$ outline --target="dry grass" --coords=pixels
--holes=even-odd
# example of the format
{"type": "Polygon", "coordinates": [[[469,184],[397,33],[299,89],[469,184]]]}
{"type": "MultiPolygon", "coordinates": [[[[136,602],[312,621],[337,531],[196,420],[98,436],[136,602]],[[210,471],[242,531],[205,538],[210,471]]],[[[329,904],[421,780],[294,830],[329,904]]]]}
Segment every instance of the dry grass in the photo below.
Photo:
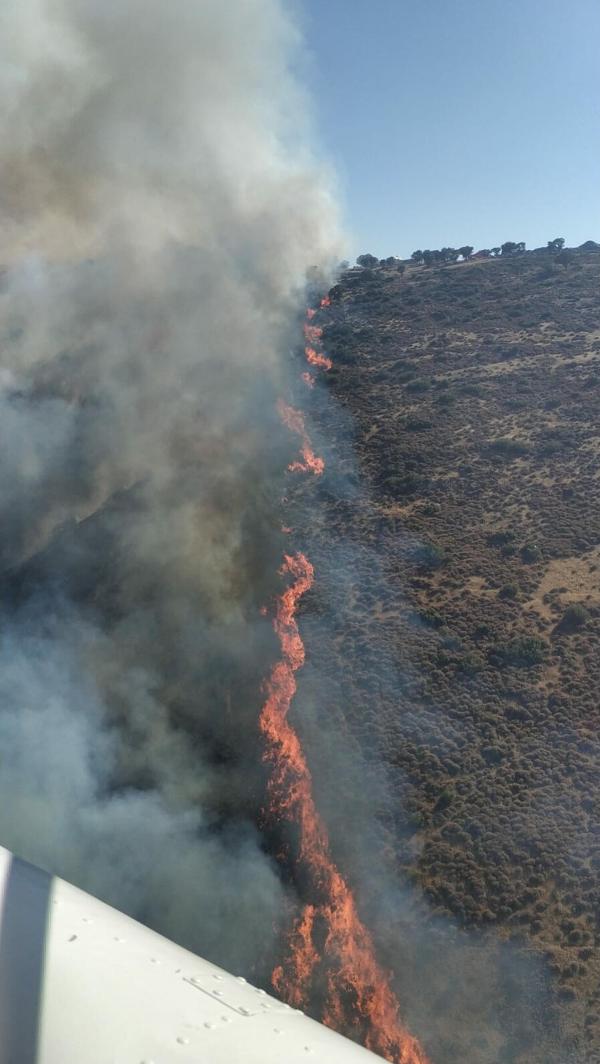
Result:
{"type": "MultiPolygon", "coordinates": [[[[516,937],[551,965],[560,1027],[574,1042],[583,1061],[600,1061],[600,717],[597,681],[600,671],[600,471],[597,414],[600,391],[600,255],[576,253],[574,266],[548,275],[545,255],[407,271],[403,277],[380,270],[369,284],[355,278],[342,285],[340,297],[321,319],[334,368],[328,380],[332,391],[352,415],[362,491],[350,501],[335,497],[335,479],[317,503],[320,531],[305,530],[312,557],[323,573],[347,551],[352,575],[352,593],[336,602],[336,650],[308,642],[312,662],[327,675],[344,677],[337,713],[368,759],[376,755],[393,787],[380,821],[389,834],[398,872],[418,882],[434,909],[467,927],[494,929],[495,936],[516,937]],[[560,627],[565,608],[580,602],[590,615],[577,631],[560,627]]],[[[529,1062],[549,1059],[541,1049],[509,1059],[529,1062]]],[[[348,463],[348,441],[342,429],[335,450],[348,463]]],[[[326,712],[336,712],[336,694],[332,687],[326,712]]],[[[472,1047],[467,1059],[482,1059],[472,1047]]]]}

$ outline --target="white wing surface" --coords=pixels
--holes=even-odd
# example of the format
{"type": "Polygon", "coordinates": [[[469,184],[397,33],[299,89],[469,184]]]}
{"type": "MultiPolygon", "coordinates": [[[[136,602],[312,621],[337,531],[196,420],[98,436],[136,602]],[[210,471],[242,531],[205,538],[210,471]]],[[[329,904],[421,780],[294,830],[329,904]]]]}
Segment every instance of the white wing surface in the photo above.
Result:
{"type": "Polygon", "coordinates": [[[198,957],[78,889],[18,859],[0,847],[0,1064],[312,1064],[366,1064],[379,1058],[235,976],[198,957]]]}

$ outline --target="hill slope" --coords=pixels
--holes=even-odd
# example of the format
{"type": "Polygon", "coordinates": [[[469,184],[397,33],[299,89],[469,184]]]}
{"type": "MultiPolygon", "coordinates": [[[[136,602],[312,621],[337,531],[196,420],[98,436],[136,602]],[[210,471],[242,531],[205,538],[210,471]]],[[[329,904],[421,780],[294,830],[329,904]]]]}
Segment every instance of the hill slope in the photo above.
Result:
{"type": "MultiPolygon", "coordinates": [[[[332,306],[319,314],[325,349],[335,362],[327,386],[351,416],[358,467],[354,485],[346,429],[333,430],[329,477],[320,490],[320,512],[307,532],[313,559],[327,571],[332,553],[344,549],[352,559],[336,601],[333,654],[316,639],[307,641],[312,661],[321,674],[344,676],[339,714],[367,759],[383,766],[390,794],[378,817],[393,844],[397,871],[421,885],[435,913],[449,914],[461,927],[491,929],[495,937],[514,937],[549,964],[557,1006],[557,1025],[584,1061],[600,1060],[600,752],[597,680],[600,669],[600,430],[596,422],[600,387],[600,253],[578,251],[564,268],[545,251],[445,267],[348,271],[332,292],[332,306]]],[[[502,1059],[538,1060],[530,1048],[502,1059]]]]}

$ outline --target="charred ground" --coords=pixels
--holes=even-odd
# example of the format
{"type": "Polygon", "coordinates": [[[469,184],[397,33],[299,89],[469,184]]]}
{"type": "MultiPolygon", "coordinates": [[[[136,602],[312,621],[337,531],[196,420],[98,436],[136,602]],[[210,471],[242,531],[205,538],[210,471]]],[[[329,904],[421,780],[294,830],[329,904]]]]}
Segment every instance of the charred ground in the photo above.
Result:
{"type": "MultiPolygon", "coordinates": [[[[440,915],[491,940],[517,939],[521,952],[542,958],[554,1006],[543,1005],[546,1021],[553,1012],[559,1041],[577,1060],[600,1061],[600,819],[597,679],[600,665],[600,438],[597,422],[600,373],[599,252],[579,250],[562,266],[547,251],[442,267],[348,271],[332,292],[332,306],[320,312],[324,348],[334,361],[327,386],[350,416],[352,446],[347,427],[321,423],[332,434],[328,469],[318,489],[310,526],[299,524],[331,602],[307,602],[306,639],[311,669],[325,682],[328,715],[372,766],[381,766],[390,785],[376,812],[390,863],[428,898],[432,924],[440,915]],[[325,645],[314,618],[324,610],[332,637],[325,645]]],[[[540,1060],[540,1030],[498,1047],[429,1042],[443,1059],[540,1060]]]]}

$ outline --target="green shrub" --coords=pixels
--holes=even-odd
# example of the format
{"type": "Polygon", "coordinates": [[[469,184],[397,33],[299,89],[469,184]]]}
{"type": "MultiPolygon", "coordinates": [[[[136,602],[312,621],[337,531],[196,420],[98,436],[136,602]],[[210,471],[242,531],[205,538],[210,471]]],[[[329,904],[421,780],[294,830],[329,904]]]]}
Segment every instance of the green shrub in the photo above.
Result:
{"type": "Polygon", "coordinates": [[[578,603],[569,606],[566,610],[560,623],[560,627],[566,631],[575,631],[585,626],[590,619],[590,613],[582,604],[578,603]]]}
{"type": "Polygon", "coordinates": [[[434,807],[434,812],[441,812],[448,808],[452,800],[452,794],[449,789],[445,788],[440,794],[434,807]]]}
{"type": "Polygon", "coordinates": [[[418,612],[417,617],[425,626],[435,629],[439,629],[443,627],[445,622],[442,616],[436,610],[423,610],[418,612]]]}
{"type": "Polygon", "coordinates": [[[529,453],[529,446],[526,442],[507,437],[503,437],[490,441],[487,449],[491,454],[510,459],[523,456],[529,453]]]}
{"type": "Polygon", "coordinates": [[[422,506],[422,511],[423,515],[428,516],[437,516],[442,512],[442,508],[440,504],[432,501],[428,501],[422,506]]]}
{"type": "Polygon", "coordinates": [[[492,745],[489,745],[482,748],[481,752],[482,756],[488,765],[498,765],[502,760],[504,755],[500,747],[492,745]]]}
{"type": "Polygon", "coordinates": [[[470,652],[457,659],[456,664],[457,670],[466,676],[471,677],[477,675],[484,667],[484,662],[480,655],[474,652],[470,652]]]}
{"type": "Polygon", "coordinates": [[[507,666],[526,668],[542,663],[546,659],[547,648],[545,642],[537,636],[524,636],[516,638],[505,644],[497,644],[490,649],[488,657],[491,664],[502,667],[507,666]]]}
{"type": "Polygon", "coordinates": [[[418,378],[406,384],[406,391],[412,393],[423,393],[429,390],[431,386],[431,382],[425,378],[418,378]]]}
{"type": "Polygon", "coordinates": [[[414,555],[414,559],[417,565],[421,568],[431,571],[441,568],[446,563],[446,558],[443,550],[434,544],[430,543],[424,543],[415,550],[414,555]]]}
{"type": "Polygon", "coordinates": [[[540,561],[542,557],[542,553],[540,549],[536,544],[527,543],[522,546],[520,553],[522,561],[526,564],[533,564],[540,561]]]}
{"type": "Polygon", "coordinates": [[[460,387],[461,394],[471,397],[479,397],[483,394],[483,390],[481,386],[475,383],[466,383],[460,387]]]}
{"type": "Polygon", "coordinates": [[[510,530],[499,530],[499,531],[491,533],[487,536],[487,543],[491,546],[495,546],[500,547],[512,542],[515,537],[515,533],[510,530]]]}

